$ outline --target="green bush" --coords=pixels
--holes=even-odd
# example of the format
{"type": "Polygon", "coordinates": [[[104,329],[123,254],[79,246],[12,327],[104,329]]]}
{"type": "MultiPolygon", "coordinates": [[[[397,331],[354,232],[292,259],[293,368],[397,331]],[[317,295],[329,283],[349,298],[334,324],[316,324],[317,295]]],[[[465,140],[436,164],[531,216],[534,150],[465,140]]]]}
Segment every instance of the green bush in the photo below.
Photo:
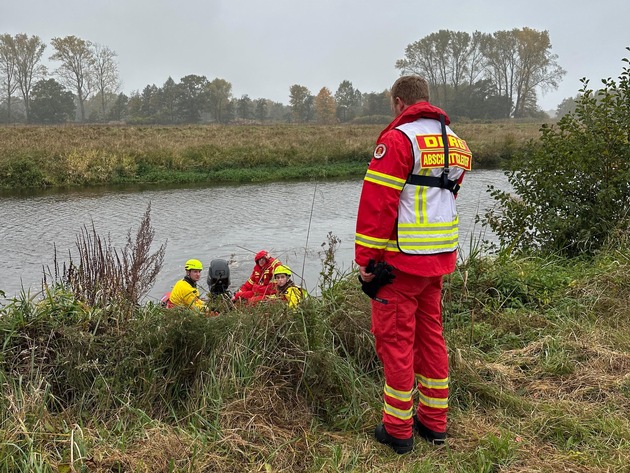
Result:
{"type": "Polygon", "coordinates": [[[583,80],[575,112],[563,116],[556,126],[542,125],[540,141],[529,143],[522,155],[512,161],[512,168],[507,173],[508,179],[514,190],[513,194],[490,186],[491,194],[499,204],[498,208],[486,213],[484,221],[499,237],[501,248],[526,251],[536,248],[572,257],[581,254],[592,254],[602,247],[611,234],[625,224],[630,201],[630,69],[624,67],[617,83],[613,79],[602,80],[603,88],[595,91],[588,88],[588,79],[583,80]]]}

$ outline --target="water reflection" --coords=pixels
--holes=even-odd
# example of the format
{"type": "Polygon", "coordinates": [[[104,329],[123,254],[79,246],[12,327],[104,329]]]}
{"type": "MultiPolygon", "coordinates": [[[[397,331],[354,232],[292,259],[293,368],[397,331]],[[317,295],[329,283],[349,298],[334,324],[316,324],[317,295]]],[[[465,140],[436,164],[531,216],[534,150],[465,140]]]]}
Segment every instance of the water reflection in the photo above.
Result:
{"type": "MultiPolygon", "coordinates": [[[[183,263],[190,258],[200,259],[207,266],[213,258],[231,260],[231,289],[235,290],[248,276],[253,266],[253,254],[261,249],[267,249],[303,277],[309,291],[316,294],[320,279],[322,246],[330,233],[342,240],[335,256],[339,270],[343,272],[352,270],[354,225],[362,180],[349,181],[305,182],[259,184],[233,186],[165,187],[143,187],[120,189],[107,188],[68,192],[42,193],[30,196],[16,195],[0,197],[0,238],[4,255],[0,263],[0,287],[9,297],[17,294],[22,286],[35,292],[39,291],[43,267],[52,267],[55,246],[59,261],[68,261],[69,252],[76,256],[76,238],[83,226],[94,227],[101,237],[109,236],[116,248],[124,246],[129,229],[134,235],[149,202],[152,208],[151,217],[155,232],[154,245],[167,244],[163,269],[148,296],[157,299],[183,275],[183,263]]],[[[474,226],[475,215],[484,211],[492,202],[486,191],[489,183],[503,189],[508,185],[501,171],[475,171],[468,174],[458,200],[461,225],[461,248],[466,251],[470,241],[481,230],[474,226]]]]}

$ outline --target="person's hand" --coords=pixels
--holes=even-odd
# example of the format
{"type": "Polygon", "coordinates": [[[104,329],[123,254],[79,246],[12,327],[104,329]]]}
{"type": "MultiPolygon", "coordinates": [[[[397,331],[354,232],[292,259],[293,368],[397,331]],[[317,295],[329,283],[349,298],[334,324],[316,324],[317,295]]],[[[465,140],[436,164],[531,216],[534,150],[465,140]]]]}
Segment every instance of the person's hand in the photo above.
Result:
{"type": "Polygon", "coordinates": [[[359,273],[362,280],[367,283],[373,280],[375,276],[374,275],[373,273],[367,272],[367,267],[365,266],[359,266],[359,273]]]}

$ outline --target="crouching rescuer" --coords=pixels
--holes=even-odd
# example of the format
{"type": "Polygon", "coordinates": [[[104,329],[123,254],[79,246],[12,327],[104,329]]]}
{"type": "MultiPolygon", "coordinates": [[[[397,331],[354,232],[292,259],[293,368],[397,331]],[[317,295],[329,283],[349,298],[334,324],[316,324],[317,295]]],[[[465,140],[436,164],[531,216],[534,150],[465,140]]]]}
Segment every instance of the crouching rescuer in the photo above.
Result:
{"type": "Polygon", "coordinates": [[[302,300],[308,296],[307,291],[301,287],[296,285],[292,279],[292,273],[290,268],[285,265],[278,265],[274,270],[274,280],[277,286],[275,296],[287,302],[289,308],[295,309],[302,300]]]}
{"type": "Polygon", "coordinates": [[[455,270],[458,242],[458,217],[455,201],[465,171],[470,169],[472,156],[466,144],[449,127],[449,119],[445,112],[429,103],[428,82],[419,76],[403,76],[391,88],[392,109],[396,117],[381,133],[363,183],[356,224],[355,257],[363,290],[372,298],[372,330],[377,354],[383,365],[385,379],[382,420],[375,430],[375,438],[401,455],[413,449],[413,432],[433,444],[443,444],[446,440],[449,380],[447,351],[442,331],[441,297],[443,276],[455,270]],[[414,395],[417,389],[418,405],[414,407],[414,395]]]}

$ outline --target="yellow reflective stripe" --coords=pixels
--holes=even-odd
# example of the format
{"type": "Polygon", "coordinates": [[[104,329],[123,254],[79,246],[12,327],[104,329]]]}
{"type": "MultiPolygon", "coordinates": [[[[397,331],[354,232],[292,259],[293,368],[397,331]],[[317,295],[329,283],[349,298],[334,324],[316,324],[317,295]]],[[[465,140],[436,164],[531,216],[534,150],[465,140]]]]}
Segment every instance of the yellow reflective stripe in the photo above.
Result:
{"type": "Polygon", "coordinates": [[[411,418],[413,414],[413,404],[409,409],[405,410],[398,409],[392,406],[387,403],[384,403],[384,407],[383,409],[385,413],[397,418],[404,420],[407,420],[411,418]]]}
{"type": "Polygon", "coordinates": [[[444,409],[448,408],[448,398],[438,398],[430,397],[425,395],[421,392],[419,392],[419,400],[422,404],[432,408],[440,409],[444,409]]]}
{"type": "Polygon", "coordinates": [[[457,237],[458,233],[458,228],[448,230],[439,228],[437,229],[432,229],[416,230],[402,230],[398,231],[400,240],[408,240],[415,237],[416,238],[423,239],[448,238],[457,237]]]}
{"type": "Polygon", "coordinates": [[[441,379],[429,378],[423,376],[419,374],[416,374],[416,380],[424,387],[434,389],[448,389],[448,378],[441,379]]]}
{"type": "Polygon", "coordinates": [[[410,239],[409,241],[405,241],[401,240],[399,244],[403,251],[409,250],[413,250],[446,249],[450,249],[448,248],[456,249],[458,245],[457,237],[453,239],[441,240],[434,240],[425,242],[417,241],[410,239]],[[412,241],[418,244],[411,244],[412,241]]]}
{"type": "Polygon", "coordinates": [[[406,180],[393,176],[382,173],[368,169],[366,174],[364,180],[388,187],[398,190],[402,190],[406,180]]]}
{"type": "Polygon", "coordinates": [[[364,234],[356,233],[355,236],[355,244],[371,248],[380,249],[384,249],[388,242],[387,238],[383,239],[369,236],[364,234]]]}
{"type": "Polygon", "coordinates": [[[412,391],[400,391],[395,389],[391,387],[386,384],[384,388],[384,393],[388,396],[398,400],[402,402],[408,402],[412,400],[412,391]]]}
{"type": "Polygon", "coordinates": [[[450,230],[457,229],[459,221],[457,217],[455,220],[448,222],[434,222],[424,223],[419,225],[415,223],[406,223],[402,222],[397,225],[401,228],[404,228],[406,232],[416,231],[423,232],[427,230],[431,230],[433,231],[442,229],[445,230],[450,230]]]}
{"type": "MultiPolygon", "coordinates": [[[[417,186],[418,188],[416,192],[416,198],[422,204],[421,213],[417,207],[416,214],[416,222],[422,224],[428,224],[427,201],[427,195],[428,187],[422,186],[417,186]]],[[[430,174],[430,170],[426,170],[426,172],[422,172],[421,175],[426,175],[430,174]]]]}
{"type": "Polygon", "coordinates": [[[386,251],[395,252],[400,252],[400,248],[399,250],[397,243],[397,240],[391,240],[387,242],[387,245],[385,249],[386,251]]]}

